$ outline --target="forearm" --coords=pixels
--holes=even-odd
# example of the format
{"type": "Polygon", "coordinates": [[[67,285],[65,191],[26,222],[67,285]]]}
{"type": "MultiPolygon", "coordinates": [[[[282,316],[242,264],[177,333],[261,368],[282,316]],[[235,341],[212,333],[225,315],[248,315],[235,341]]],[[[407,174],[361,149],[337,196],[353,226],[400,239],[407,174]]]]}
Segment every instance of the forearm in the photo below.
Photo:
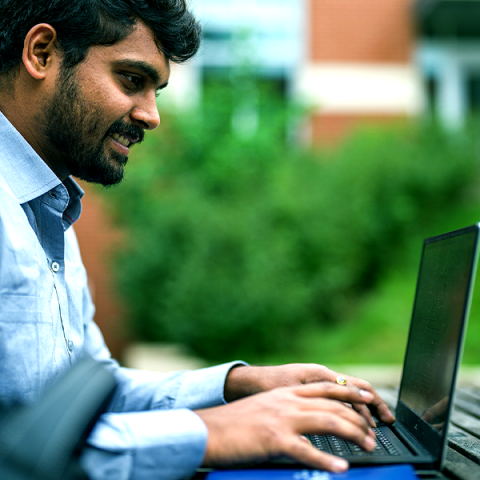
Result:
{"type": "Polygon", "coordinates": [[[285,386],[292,386],[309,383],[327,380],[334,381],[333,372],[321,365],[309,364],[291,364],[282,366],[264,367],[252,366],[236,367],[232,368],[228,374],[225,384],[225,398],[227,402],[233,401],[247,396],[285,386]]]}
{"type": "Polygon", "coordinates": [[[224,390],[227,376],[231,368],[240,365],[239,361],[226,364],[190,371],[174,372],[167,374],[120,368],[115,373],[119,385],[108,410],[119,412],[188,408],[192,409],[207,408],[225,403],[224,390]]]}

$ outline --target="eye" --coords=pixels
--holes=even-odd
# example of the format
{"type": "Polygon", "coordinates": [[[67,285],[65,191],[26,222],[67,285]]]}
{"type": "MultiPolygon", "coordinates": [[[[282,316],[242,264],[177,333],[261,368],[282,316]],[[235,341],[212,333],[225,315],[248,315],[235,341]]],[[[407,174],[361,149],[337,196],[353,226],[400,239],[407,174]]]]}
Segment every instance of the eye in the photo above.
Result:
{"type": "Polygon", "coordinates": [[[127,81],[123,82],[126,83],[128,88],[132,90],[136,90],[141,87],[143,83],[143,79],[141,76],[133,74],[127,73],[121,73],[122,77],[127,81]]]}

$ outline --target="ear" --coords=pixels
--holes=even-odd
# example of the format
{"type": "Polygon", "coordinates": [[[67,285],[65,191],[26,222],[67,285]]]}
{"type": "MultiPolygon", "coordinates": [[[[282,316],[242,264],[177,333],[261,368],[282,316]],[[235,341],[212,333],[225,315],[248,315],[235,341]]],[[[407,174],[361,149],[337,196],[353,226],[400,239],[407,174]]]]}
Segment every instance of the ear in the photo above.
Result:
{"type": "Polygon", "coordinates": [[[50,24],[38,24],[29,31],[25,38],[22,58],[24,66],[30,75],[35,79],[40,80],[44,79],[54,63],[58,60],[58,50],[55,46],[57,39],[57,35],[55,30],[50,24]]]}

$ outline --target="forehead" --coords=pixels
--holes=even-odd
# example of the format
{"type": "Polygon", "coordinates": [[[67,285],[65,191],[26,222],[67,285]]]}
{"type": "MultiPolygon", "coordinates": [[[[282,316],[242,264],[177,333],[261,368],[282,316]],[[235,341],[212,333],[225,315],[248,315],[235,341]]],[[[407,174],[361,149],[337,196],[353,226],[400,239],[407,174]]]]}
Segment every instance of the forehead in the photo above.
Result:
{"type": "Polygon", "coordinates": [[[170,72],[169,61],[159,49],[152,32],[144,23],[138,22],[131,34],[122,40],[110,46],[92,46],[89,50],[84,63],[89,65],[93,68],[104,65],[107,66],[123,62],[141,62],[157,72],[159,84],[167,83],[170,72]]]}

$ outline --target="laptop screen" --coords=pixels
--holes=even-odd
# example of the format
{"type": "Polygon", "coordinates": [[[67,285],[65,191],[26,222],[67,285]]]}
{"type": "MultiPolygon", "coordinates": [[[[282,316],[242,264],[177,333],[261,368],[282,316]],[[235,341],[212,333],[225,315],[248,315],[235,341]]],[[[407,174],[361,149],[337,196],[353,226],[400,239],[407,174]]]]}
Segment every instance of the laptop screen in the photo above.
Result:
{"type": "Polygon", "coordinates": [[[419,429],[419,423],[428,424],[431,430],[443,438],[449,414],[449,399],[453,394],[456,372],[462,347],[465,320],[468,315],[470,293],[476,262],[477,226],[425,240],[419,275],[407,350],[399,397],[399,406],[406,407],[425,422],[417,422],[415,429],[419,429]]]}

